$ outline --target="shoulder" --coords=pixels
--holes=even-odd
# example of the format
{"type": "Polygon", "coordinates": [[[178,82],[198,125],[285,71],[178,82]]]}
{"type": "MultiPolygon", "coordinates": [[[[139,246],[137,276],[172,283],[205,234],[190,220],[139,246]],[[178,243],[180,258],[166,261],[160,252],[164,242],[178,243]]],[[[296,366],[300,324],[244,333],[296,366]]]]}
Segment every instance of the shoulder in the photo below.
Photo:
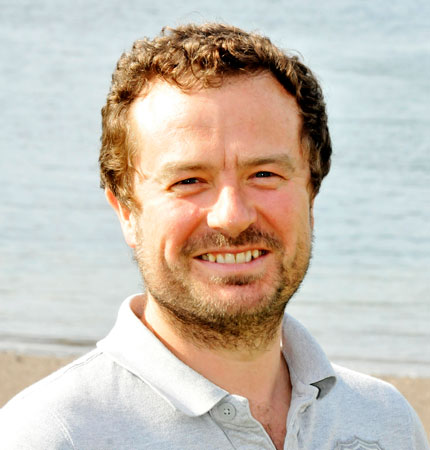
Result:
{"type": "Polygon", "coordinates": [[[78,381],[81,385],[86,379],[91,380],[91,374],[94,373],[94,365],[100,363],[101,352],[96,349],[51,374],[22,391],[9,401],[2,409],[2,413],[11,411],[20,407],[21,403],[27,406],[40,404],[42,398],[44,404],[52,400],[55,401],[70,393],[70,389],[78,381]]]}
{"type": "Polygon", "coordinates": [[[74,410],[80,403],[85,402],[85,391],[90,392],[96,385],[100,385],[100,380],[95,380],[95,373],[99,375],[104,372],[95,366],[104,365],[107,370],[109,363],[97,349],[73,362],[24,390],[6,404],[0,411],[0,447],[11,449],[40,449],[44,448],[57,449],[66,449],[75,448],[70,434],[64,412],[68,410],[74,410]]]}
{"type": "Polygon", "coordinates": [[[343,419],[347,418],[356,424],[366,422],[371,426],[381,430],[385,430],[398,440],[404,441],[405,448],[418,449],[424,449],[428,448],[424,431],[420,421],[414,410],[402,394],[392,385],[380,379],[339,366],[333,365],[337,377],[337,381],[333,389],[333,395],[330,401],[342,411],[343,419]]]}
{"type": "Polygon", "coordinates": [[[353,400],[355,404],[359,404],[363,403],[364,405],[375,404],[378,408],[383,409],[387,407],[391,408],[395,407],[407,411],[410,407],[407,401],[394,386],[380,379],[333,364],[333,367],[336,373],[337,382],[335,386],[335,391],[342,394],[345,399],[353,400]]]}
{"type": "Polygon", "coordinates": [[[21,450],[119,448],[111,442],[121,442],[122,448],[136,448],[133,443],[136,435],[140,435],[142,448],[150,444],[151,434],[146,432],[149,426],[157,426],[169,417],[175,414],[174,408],[167,403],[147,381],[128,370],[126,366],[119,364],[101,350],[96,349],[23,391],[10,401],[0,412],[0,449],[21,450]]]}

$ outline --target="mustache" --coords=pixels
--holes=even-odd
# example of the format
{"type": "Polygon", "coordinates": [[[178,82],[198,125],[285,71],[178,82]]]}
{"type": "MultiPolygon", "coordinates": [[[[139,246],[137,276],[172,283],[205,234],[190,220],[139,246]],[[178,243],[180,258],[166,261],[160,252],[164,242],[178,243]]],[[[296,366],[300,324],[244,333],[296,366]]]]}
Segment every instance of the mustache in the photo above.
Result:
{"type": "Polygon", "coordinates": [[[262,231],[254,226],[251,226],[235,237],[230,236],[220,232],[211,232],[201,236],[189,239],[184,246],[182,252],[185,256],[189,256],[203,249],[211,248],[234,247],[255,244],[263,244],[265,248],[275,251],[282,250],[282,243],[274,234],[262,231]]]}

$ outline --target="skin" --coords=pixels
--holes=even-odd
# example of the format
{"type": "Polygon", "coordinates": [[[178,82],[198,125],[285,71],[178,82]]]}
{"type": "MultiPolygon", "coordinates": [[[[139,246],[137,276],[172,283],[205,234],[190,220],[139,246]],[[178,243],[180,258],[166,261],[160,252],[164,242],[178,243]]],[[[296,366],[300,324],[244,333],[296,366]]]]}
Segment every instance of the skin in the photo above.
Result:
{"type": "MultiPolygon", "coordinates": [[[[288,368],[281,353],[281,317],[285,305],[302,280],[309,262],[313,221],[309,168],[302,152],[300,138],[301,121],[295,100],[269,73],[256,76],[242,76],[228,80],[220,88],[198,90],[186,93],[162,81],[155,82],[148,94],[135,100],[130,116],[134,140],[140,151],[134,192],[139,208],[132,212],[119,203],[110,191],[106,191],[107,199],[118,214],[126,241],[134,250],[147,287],[147,294],[131,306],[145,325],[174,353],[188,365],[228,391],[248,398],[252,414],[261,422],[278,448],[283,448],[291,389],[288,368]],[[248,263],[225,264],[205,260],[201,255],[236,254],[259,249],[259,256],[248,263]],[[217,323],[211,324],[208,318],[214,316],[241,319],[243,326],[234,329],[234,333],[216,331],[217,323]],[[184,324],[163,303],[164,298],[174,308],[186,309],[197,324],[184,324]]],[[[225,321],[222,326],[228,329],[234,321],[225,321]]]]}

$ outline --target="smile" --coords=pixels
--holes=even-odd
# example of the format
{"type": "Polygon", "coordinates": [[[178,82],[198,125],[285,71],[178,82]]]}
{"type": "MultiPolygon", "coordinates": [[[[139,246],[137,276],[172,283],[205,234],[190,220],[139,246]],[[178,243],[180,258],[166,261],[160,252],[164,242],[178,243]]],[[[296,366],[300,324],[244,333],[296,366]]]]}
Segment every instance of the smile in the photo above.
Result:
{"type": "Polygon", "coordinates": [[[232,254],[234,253],[215,253],[217,254],[210,253],[202,254],[199,258],[203,260],[216,263],[229,264],[238,264],[247,263],[267,253],[267,251],[263,250],[254,249],[243,252],[232,254]]]}

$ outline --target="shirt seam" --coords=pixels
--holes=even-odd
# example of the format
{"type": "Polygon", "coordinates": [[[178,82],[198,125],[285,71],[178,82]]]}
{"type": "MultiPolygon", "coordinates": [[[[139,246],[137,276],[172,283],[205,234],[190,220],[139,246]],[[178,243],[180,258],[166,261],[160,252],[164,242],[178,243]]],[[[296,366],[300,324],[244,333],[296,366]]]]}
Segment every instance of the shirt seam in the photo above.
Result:
{"type": "Polygon", "coordinates": [[[91,362],[96,358],[102,355],[102,352],[98,349],[93,349],[93,354],[88,356],[85,360],[77,363],[76,361],[65,367],[61,374],[61,375],[73,370],[74,370],[79,367],[83,366],[90,363],[91,362]]]}
{"type": "Polygon", "coordinates": [[[64,438],[65,438],[67,442],[69,447],[75,450],[76,450],[76,447],[75,447],[69,430],[67,426],[55,412],[52,412],[52,416],[57,422],[64,438]]]}

